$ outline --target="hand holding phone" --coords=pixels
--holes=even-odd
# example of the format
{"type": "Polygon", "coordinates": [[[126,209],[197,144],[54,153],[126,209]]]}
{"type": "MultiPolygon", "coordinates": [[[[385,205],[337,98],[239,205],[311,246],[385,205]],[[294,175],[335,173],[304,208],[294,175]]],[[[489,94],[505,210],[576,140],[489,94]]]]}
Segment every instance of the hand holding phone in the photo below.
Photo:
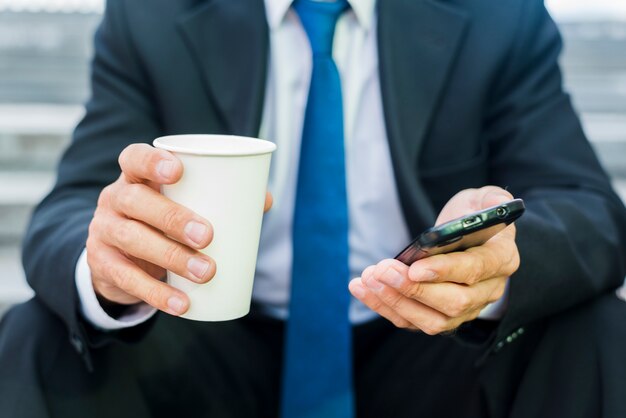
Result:
{"type": "MultiPolygon", "coordinates": [[[[367,306],[400,328],[420,330],[430,335],[451,331],[464,323],[479,317],[487,306],[502,299],[509,277],[519,268],[519,254],[515,241],[516,231],[514,227],[506,228],[524,212],[524,203],[497,186],[486,186],[478,189],[464,189],[451,198],[439,214],[439,222],[454,219],[436,226],[426,231],[417,238],[394,259],[385,259],[364,269],[361,275],[351,281],[349,287],[352,294],[367,306]],[[477,208],[488,208],[466,215],[477,208]],[[461,251],[471,246],[473,251],[461,251]],[[435,257],[429,256],[443,253],[450,253],[435,257]]],[[[494,317],[486,319],[496,319],[500,314],[495,312],[494,317]]]]}

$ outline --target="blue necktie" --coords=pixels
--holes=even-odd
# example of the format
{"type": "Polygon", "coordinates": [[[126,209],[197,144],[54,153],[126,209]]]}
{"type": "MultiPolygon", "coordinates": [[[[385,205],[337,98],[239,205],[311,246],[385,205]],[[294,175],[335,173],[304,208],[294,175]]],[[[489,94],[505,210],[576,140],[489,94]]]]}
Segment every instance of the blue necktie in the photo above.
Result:
{"type": "Polygon", "coordinates": [[[349,301],[348,226],[341,84],[337,68],[332,58],[332,42],[337,19],[348,6],[347,1],[324,2],[309,0],[295,0],[293,5],[307,33],[313,53],[313,69],[303,128],[293,228],[293,260],[290,311],[286,333],[281,412],[283,418],[305,417],[345,418],[354,417],[352,379],[351,328],[348,316],[349,301]]]}

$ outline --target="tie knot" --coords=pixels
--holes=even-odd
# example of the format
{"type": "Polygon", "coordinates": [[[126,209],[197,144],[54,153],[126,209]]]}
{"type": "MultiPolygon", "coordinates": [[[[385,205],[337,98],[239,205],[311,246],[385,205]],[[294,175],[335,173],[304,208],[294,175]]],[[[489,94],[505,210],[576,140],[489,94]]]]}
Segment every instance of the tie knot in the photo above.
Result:
{"type": "Polygon", "coordinates": [[[333,38],[336,24],[339,17],[349,6],[347,0],[323,1],[317,0],[294,0],[293,7],[298,14],[309,39],[313,53],[316,54],[331,54],[333,38]]]}

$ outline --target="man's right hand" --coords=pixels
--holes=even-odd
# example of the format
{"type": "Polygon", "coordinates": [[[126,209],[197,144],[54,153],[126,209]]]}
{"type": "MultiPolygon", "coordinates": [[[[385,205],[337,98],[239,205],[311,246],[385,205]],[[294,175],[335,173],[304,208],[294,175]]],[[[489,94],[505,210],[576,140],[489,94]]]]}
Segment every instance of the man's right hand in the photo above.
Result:
{"type": "MultiPolygon", "coordinates": [[[[198,251],[208,246],[212,239],[213,231],[210,222],[184,207],[168,199],[159,192],[160,184],[175,184],[182,177],[183,165],[172,153],[143,144],[134,144],[127,147],[118,157],[122,172],[117,181],[102,190],[94,216],[89,228],[87,244],[87,259],[91,272],[94,289],[99,296],[109,301],[120,304],[132,304],[143,301],[158,309],[174,315],[182,315],[189,307],[189,299],[185,293],[164,283],[165,270],[169,270],[196,283],[205,283],[214,277],[216,269],[215,261],[198,251]]],[[[265,211],[271,207],[271,194],[266,195],[265,211]]]]}

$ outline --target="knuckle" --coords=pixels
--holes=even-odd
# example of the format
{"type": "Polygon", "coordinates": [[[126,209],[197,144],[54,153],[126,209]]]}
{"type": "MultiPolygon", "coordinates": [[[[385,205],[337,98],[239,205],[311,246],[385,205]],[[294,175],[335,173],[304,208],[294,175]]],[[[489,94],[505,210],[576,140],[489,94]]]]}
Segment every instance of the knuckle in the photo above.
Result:
{"type": "Polygon", "coordinates": [[[96,213],[92,219],[88,227],[88,233],[86,245],[87,245],[88,249],[91,241],[92,245],[95,238],[99,233],[99,227],[100,219],[96,210],[96,213]]]}
{"type": "Polygon", "coordinates": [[[395,295],[388,298],[388,304],[391,309],[395,311],[399,310],[401,308],[403,300],[403,296],[399,294],[395,295]]]}
{"type": "Polygon", "coordinates": [[[165,209],[161,217],[162,227],[164,231],[170,232],[179,231],[183,229],[185,221],[185,216],[183,212],[177,207],[172,203],[167,209],[165,209]]]}
{"type": "Polygon", "coordinates": [[[509,257],[502,257],[496,252],[489,252],[487,256],[483,259],[484,265],[484,272],[489,273],[489,277],[494,277],[502,267],[505,264],[509,262],[509,257]]]}
{"type": "Polygon", "coordinates": [[[164,301],[164,292],[162,288],[156,284],[152,284],[147,289],[143,298],[145,302],[149,304],[154,307],[163,308],[164,306],[163,299],[164,301]]]}
{"type": "Polygon", "coordinates": [[[422,328],[425,333],[429,335],[437,335],[447,331],[448,327],[447,321],[437,319],[433,319],[422,328]]]}
{"type": "Polygon", "coordinates": [[[516,245],[513,251],[512,250],[511,258],[509,262],[510,275],[517,271],[519,269],[521,261],[519,251],[516,245]]]}
{"type": "Polygon", "coordinates": [[[137,224],[133,221],[124,221],[119,223],[113,230],[113,238],[117,246],[122,249],[127,248],[138,242],[137,237],[137,224]]]}
{"type": "Polygon", "coordinates": [[[476,284],[479,280],[482,274],[485,270],[485,261],[483,257],[476,257],[474,262],[467,271],[466,278],[466,283],[470,285],[476,284]]]}
{"type": "Polygon", "coordinates": [[[476,309],[470,313],[468,318],[466,322],[469,321],[471,321],[475,319],[480,315],[481,309],[476,309]]]}
{"type": "Polygon", "coordinates": [[[380,299],[376,298],[376,299],[368,301],[368,303],[367,304],[370,309],[377,312],[380,310],[383,305],[383,303],[380,299]]]}
{"type": "Polygon", "coordinates": [[[394,326],[398,328],[403,329],[409,328],[411,324],[405,319],[400,317],[394,317],[390,320],[394,326]]]}
{"type": "Polygon", "coordinates": [[[135,295],[137,286],[135,277],[130,271],[124,270],[120,271],[116,271],[114,267],[109,263],[107,263],[109,273],[109,277],[112,277],[117,286],[121,289],[130,294],[135,295]]]}
{"type": "Polygon", "coordinates": [[[430,326],[427,326],[423,325],[419,328],[426,334],[432,336],[437,335],[438,333],[435,329],[430,326]]]}
{"type": "Polygon", "coordinates": [[[86,244],[86,248],[87,252],[86,254],[87,258],[87,262],[89,266],[93,273],[95,269],[99,268],[100,262],[100,251],[97,251],[97,245],[93,241],[93,239],[88,238],[86,244]]]}
{"type": "Polygon", "coordinates": [[[373,274],[374,274],[376,267],[372,265],[370,265],[364,269],[361,276],[363,277],[367,277],[372,275],[373,274]]]}
{"type": "Polygon", "coordinates": [[[412,299],[419,300],[423,298],[424,294],[424,285],[420,284],[421,283],[417,283],[412,285],[407,289],[405,294],[410,298],[412,299]]]}
{"type": "Polygon", "coordinates": [[[457,317],[462,315],[472,308],[472,302],[468,295],[463,292],[459,292],[454,298],[453,302],[449,308],[449,316],[457,317]]]}
{"type": "MultiPolygon", "coordinates": [[[[97,240],[92,233],[89,233],[86,242],[87,257],[89,262],[90,257],[92,260],[99,252],[95,249],[97,249],[97,240]]],[[[90,223],[90,230],[92,227],[93,222],[91,225],[90,223]]]]}
{"type": "Polygon", "coordinates": [[[100,208],[96,208],[94,215],[89,224],[88,229],[88,243],[90,242],[94,244],[101,240],[103,235],[107,232],[108,228],[109,221],[109,217],[106,212],[100,208]]]}
{"type": "Polygon", "coordinates": [[[502,298],[504,294],[506,287],[506,281],[507,280],[503,279],[501,280],[497,280],[496,286],[494,290],[489,298],[489,303],[492,303],[502,298]]]}
{"type": "Polygon", "coordinates": [[[113,204],[117,211],[122,213],[126,213],[136,205],[141,195],[144,186],[140,184],[128,184],[121,188],[119,192],[115,194],[112,200],[113,204]]]}
{"type": "Polygon", "coordinates": [[[105,207],[110,206],[110,202],[112,194],[112,190],[113,186],[111,185],[107,185],[109,186],[104,187],[101,192],[98,198],[97,205],[99,207],[105,207]]]}
{"type": "Polygon", "coordinates": [[[172,244],[167,246],[163,255],[163,258],[167,266],[173,266],[181,264],[179,261],[185,255],[184,252],[180,246],[176,244],[172,244]]]}

